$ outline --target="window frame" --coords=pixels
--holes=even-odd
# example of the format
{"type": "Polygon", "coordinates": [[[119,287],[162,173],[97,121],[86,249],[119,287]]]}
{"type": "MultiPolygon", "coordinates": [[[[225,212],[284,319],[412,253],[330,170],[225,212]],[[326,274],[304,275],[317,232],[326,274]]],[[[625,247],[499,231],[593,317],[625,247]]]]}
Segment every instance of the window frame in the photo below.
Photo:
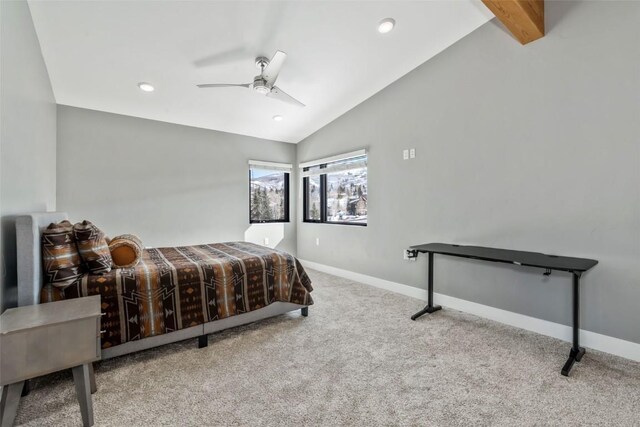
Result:
{"type": "MultiPolygon", "coordinates": [[[[320,219],[316,220],[307,218],[308,206],[308,185],[309,177],[303,177],[303,222],[314,223],[326,223],[326,209],[322,209],[326,204],[326,192],[322,190],[326,187],[326,174],[319,174],[320,182],[319,193],[320,191],[320,219]]],[[[325,165],[320,165],[321,169],[327,166],[325,165]]],[[[304,168],[303,171],[310,169],[308,168],[304,168]]]]}
{"type": "MultiPolygon", "coordinates": [[[[303,177],[302,186],[303,184],[303,212],[302,219],[304,223],[321,224],[344,225],[367,227],[368,223],[368,213],[367,215],[367,223],[361,223],[345,221],[331,221],[327,220],[327,173],[321,173],[317,175],[320,177],[320,220],[307,219],[308,207],[308,181],[309,177],[303,177]]],[[[316,164],[321,169],[325,169],[329,163],[316,164]]],[[[302,168],[302,171],[305,172],[309,170],[311,166],[302,168]]],[[[368,166],[367,168],[367,188],[368,186],[368,166]]],[[[332,163],[340,162],[339,161],[331,162],[332,163]]],[[[347,161],[348,159],[343,160],[347,161]]]]}
{"type": "MultiPolygon", "coordinates": [[[[252,201],[252,176],[251,172],[252,168],[250,165],[248,173],[249,181],[248,179],[249,191],[249,201],[248,205],[249,209],[249,224],[261,224],[284,223],[290,223],[290,172],[283,170],[273,169],[274,172],[282,172],[284,175],[284,193],[285,197],[284,204],[284,219],[270,220],[253,220],[251,215],[252,201]]],[[[262,167],[256,166],[255,169],[271,170],[266,166],[262,167]]]]}

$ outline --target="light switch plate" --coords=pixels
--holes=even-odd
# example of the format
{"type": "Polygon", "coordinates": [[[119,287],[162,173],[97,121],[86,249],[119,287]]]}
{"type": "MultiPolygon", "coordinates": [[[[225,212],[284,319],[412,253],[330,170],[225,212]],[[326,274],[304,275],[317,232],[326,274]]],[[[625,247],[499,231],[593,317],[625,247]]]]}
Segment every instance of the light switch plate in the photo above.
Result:
{"type": "Polygon", "coordinates": [[[411,148],[409,151],[409,156],[411,159],[415,158],[416,154],[415,148],[411,148]]]}
{"type": "Polygon", "coordinates": [[[409,150],[405,149],[404,151],[403,149],[403,160],[408,160],[409,158],[409,150]]]}

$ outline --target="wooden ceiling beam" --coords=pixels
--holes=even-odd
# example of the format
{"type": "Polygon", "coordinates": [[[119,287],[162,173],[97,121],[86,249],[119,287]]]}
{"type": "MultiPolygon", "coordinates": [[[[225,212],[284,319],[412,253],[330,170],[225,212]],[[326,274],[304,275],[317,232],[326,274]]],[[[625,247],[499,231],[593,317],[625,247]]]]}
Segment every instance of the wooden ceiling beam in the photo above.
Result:
{"type": "Polygon", "coordinates": [[[481,0],[523,45],[543,37],[545,33],[544,18],[544,0],[481,0]]]}

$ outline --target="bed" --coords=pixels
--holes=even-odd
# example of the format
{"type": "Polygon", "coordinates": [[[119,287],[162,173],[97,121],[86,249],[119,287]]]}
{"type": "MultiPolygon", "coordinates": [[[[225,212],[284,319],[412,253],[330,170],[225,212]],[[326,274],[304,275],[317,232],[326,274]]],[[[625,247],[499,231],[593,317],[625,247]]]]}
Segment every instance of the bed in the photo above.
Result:
{"type": "Polygon", "coordinates": [[[297,310],[305,317],[313,301],[311,297],[312,285],[299,261],[288,253],[245,242],[233,242],[177,247],[145,249],[138,265],[128,269],[116,269],[104,274],[85,274],[79,281],[60,292],[49,285],[43,286],[41,251],[41,232],[52,222],[58,222],[68,218],[67,213],[51,212],[19,216],[16,220],[18,275],[18,302],[20,306],[93,295],[101,295],[102,319],[102,358],[105,359],[189,338],[200,337],[201,346],[206,344],[207,334],[297,310]]]}

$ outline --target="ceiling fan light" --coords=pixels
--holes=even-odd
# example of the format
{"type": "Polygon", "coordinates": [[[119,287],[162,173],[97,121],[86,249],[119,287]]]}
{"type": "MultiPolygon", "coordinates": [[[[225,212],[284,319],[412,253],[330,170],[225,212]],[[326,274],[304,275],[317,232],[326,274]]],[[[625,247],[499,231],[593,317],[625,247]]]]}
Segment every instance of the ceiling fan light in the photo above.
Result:
{"type": "Polygon", "coordinates": [[[145,82],[139,82],[138,85],[139,89],[145,92],[153,92],[155,89],[153,85],[149,83],[145,82]]]}
{"type": "Polygon", "coordinates": [[[262,94],[266,94],[270,92],[270,90],[268,87],[264,86],[257,86],[253,88],[259,93],[262,94]]]}
{"type": "Polygon", "coordinates": [[[378,31],[379,33],[384,34],[388,33],[393,30],[393,29],[395,25],[395,20],[392,18],[386,18],[382,20],[381,20],[378,25],[378,31]]]}

